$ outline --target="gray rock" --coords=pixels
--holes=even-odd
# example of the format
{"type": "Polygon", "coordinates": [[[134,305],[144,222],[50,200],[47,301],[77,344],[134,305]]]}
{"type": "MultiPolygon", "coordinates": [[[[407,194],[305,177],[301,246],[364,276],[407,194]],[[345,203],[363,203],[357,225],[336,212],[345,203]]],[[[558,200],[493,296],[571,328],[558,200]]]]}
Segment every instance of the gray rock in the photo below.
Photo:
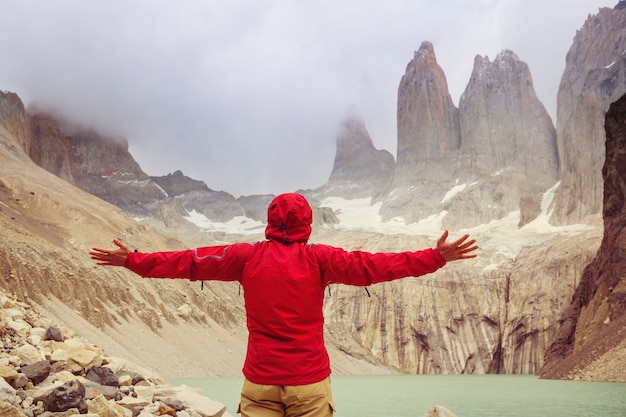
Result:
{"type": "Polygon", "coordinates": [[[21,371],[35,386],[44,380],[49,376],[51,369],[51,364],[47,361],[40,361],[35,363],[27,365],[21,367],[21,371]]]}
{"type": "Polygon", "coordinates": [[[509,49],[499,53],[492,63],[488,57],[476,56],[470,80],[459,102],[459,115],[462,140],[459,152],[459,171],[454,175],[469,186],[459,193],[446,205],[449,212],[444,221],[444,226],[448,228],[469,227],[504,218],[511,212],[520,211],[522,220],[520,227],[536,217],[543,194],[558,181],[558,154],[555,129],[545,108],[536,95],[528,65],[509,49]]]}
{"type": "Polygon", "coordinates": [[[66,411],[72,408],[77,408],[81,413],[85,413],[87,410],[87,405],[85,401],[85,386],[77,380],[73,380],[54,389],[44,398],[44,408],[46,411],[57,412],[61,412],[66,411]]]}
{"type": "Polygon", "coordinates": [[[102,385],[96,382],[90,381],[82,383],[85,387],[85,397],[89,399],[94,398],[100,394],[104,396],[107,400],[115,399],[121,396],[118,387],[112,386],[102,385]]]}
{"type": "Polygon", "coordinates": [[[48,328],[47,328],[44,336],[44,340],[52,340],[61,342],[64,341],[64,337],[63,332],[58,328],[54,327],[50,327],[48,328]]]}
{"type": "Polygon", "coordinates": [[[86,375],[86,378],[101,385],[117,387],[118,385],[118,378],[113,372],[110,368],[101,366],[95,366],[90,368],[86,375]]]}

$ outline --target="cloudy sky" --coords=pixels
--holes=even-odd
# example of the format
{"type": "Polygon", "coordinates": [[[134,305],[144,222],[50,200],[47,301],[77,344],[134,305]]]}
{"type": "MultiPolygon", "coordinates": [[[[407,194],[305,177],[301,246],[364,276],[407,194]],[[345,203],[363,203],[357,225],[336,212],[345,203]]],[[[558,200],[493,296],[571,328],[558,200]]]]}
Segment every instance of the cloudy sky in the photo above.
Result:
{"type": "Polygon", "coordinates": [[[351,106],[356,106],[377,148],[396,154],[396,90],[406,67],[423,40],[432,42],[439,65],[444,69],[455,105],[468,83],[475,55],[488,56],[492,61],[501,50],[510,49],[529,65],[537,93],[555,122],[556,95],[567,52],[575,34],[590,14],[596,14],[600,7],[614,7],[618,0],[184,0],[58,0],[54,1],[0,0],[0,90],[16,92],[27,107],[35,104],[60,110],[68,118],[112,135],[126,136],[132,155],[148,175],[165,175],[179,169],[188,176],[204,181],[211,189],[227,191],[234,195],[278,193],[322,186],[331,173],[339,124],[351,106]]]}

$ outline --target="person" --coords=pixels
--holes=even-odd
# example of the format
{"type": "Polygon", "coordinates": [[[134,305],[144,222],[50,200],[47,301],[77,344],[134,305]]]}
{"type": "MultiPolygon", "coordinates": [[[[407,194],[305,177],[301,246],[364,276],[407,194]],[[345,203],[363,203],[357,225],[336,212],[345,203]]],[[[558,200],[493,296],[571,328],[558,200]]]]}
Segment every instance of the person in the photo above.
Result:
{"type": "Polygon", "coordinates": [[[447,242],[448,230],[437,241],[436,247],[413,252],[379,253],[346,250],[328,245],[307,243],[311,233],[312,209],[304,196],[296,193],[280,194],[272,200],[267,211],[266,240],[254,243],[238,243],[178,251],[145,253],[133,251],[119,240],[114,239],[115,249],[92,248],[89,253],[99,266],[124,266],[143,277],[231,281],[239,282],[243,289],[248,335],[247,351],[242,371],[244,376],[239,412],[244,417],[325,417],[332,416],[335,409],[330,384],[331,367],[323,336],[323,304],[325,287],[332,283],[363,286],[431,273],[452,261],[474,258],[478,247],[467,234],[452,242],[447,242]]]}

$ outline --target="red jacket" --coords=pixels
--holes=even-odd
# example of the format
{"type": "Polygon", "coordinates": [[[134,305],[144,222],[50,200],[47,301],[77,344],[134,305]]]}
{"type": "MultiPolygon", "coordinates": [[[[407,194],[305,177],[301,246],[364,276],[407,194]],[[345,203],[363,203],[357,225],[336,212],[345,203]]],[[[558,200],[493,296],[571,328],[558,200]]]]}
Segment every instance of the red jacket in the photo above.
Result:
{"type": "Polygon", "coordinates": [[[184,278],[198,280],[239,281],[243,287],[249,334],[247,352],[243,373],[248,380],[258,384],[285,385],[299,385],[319,382],[331,373],[329,358],[324,345],[323,328],[323,303],[325,286],[335,283],[362,286],[413,276],[418,276],[433,272],[444,265],[445,261],[436,249],[397,253],[371,253],[359,251],[349,252],[343,249],[320,244],[306,244],[311,232],[312,213],[310,206],[303,197],[297,194],[284,194],[275,198],[268,209],[267,240],[253,244],[245,243],[200,248],[178,252],[130,253],[125,267],[144,277],[184,278]]]}

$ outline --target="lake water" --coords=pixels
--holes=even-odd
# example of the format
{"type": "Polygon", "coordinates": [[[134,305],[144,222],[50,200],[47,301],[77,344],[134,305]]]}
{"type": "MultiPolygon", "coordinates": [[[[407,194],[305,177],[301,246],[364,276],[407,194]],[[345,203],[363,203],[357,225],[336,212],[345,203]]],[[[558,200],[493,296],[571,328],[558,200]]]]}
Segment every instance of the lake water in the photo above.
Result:
{"type": "MultiPolygon", "coordinates": [[[[382,376],[332,376],[333,394],[337,409],[334,417],[422,417],[434,405],[444,406],[459,417],[520,417],[539,416],[562,417],[626,417],[626,383],[615,383],[541,380],[535,376],[507,375],[386,375],[382,376]]],[[[204,395],[227,406],[227,412],[235,417],[243,378],[209,378],[205,379],[179,379],[168,381],[174,385],[185,385],[201,389],[204,395]]]]}

